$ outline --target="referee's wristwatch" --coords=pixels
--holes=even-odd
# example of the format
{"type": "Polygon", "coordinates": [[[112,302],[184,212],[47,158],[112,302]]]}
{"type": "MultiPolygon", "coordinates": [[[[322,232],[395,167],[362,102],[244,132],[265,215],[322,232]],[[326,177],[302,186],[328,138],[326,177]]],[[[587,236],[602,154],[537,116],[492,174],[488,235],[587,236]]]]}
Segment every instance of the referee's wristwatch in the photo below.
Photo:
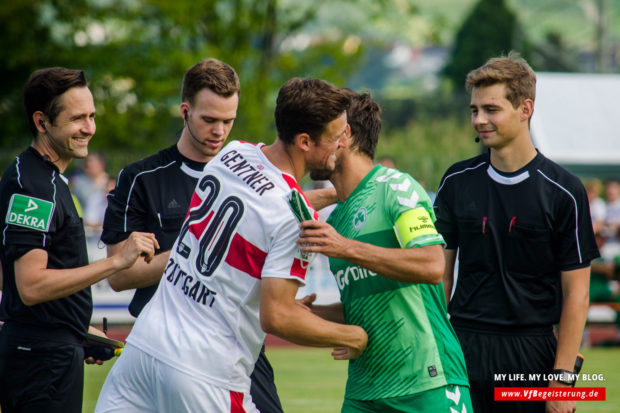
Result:
{"type": "Polygon", "coordinates": [[[554,376],[553,380],[570,386],[574,387],[577,379],[577,375],[573,372],[567,370],[561,369],[555,369],[551,371],[554,376]]]}

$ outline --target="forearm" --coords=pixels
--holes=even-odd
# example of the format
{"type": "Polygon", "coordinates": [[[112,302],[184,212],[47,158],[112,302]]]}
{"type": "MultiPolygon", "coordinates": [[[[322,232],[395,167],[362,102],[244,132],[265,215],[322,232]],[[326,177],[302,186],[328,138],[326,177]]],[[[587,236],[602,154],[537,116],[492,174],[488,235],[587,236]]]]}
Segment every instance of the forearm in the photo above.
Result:
{"type": "Polygon", "coordinates": [[[358,355],[366,347],[367,335],[360,326],[340,324],[325,320],[309,311],[294,300],[298,289],[298,283],[293,280],[267,277],[263,277],[261,284],[260,315],[261,326],[264,331],[297,344],[318,347],[348,347],[354,349],[358,355]]]}
{"type": "Polygon", "coordinates": [[[15,266],[17,289],[24,304],[29,306],[69,296],[107,277],[122,268],[122,264],[117,257],[111,257],[100,260],[86,266],[68,269],[46,269],[47,259],[45,259],[45,265],[31,265],[26,261],[34,254],[43,254],[38,250],[32,250],[16,261],[15,266]],[[27,279],[20,274],[28,274],[27,279]]]}
{"type": "Polygon", "coordinates": [[[337,197],[335,188],[331,187],[329,188],[317,189],[304,192],[310,203],[316,211],[318,211],[324,208],[337,202],[337,197]]]}
{"type": "Polygon", "coordinates": [[[554,369],[561,369],[573,371],[577,353],[578,353],[587,316],[589,304],[589,298],[588,289],[581,291],[573,291],[564,298],[562,309],[562,313],[558,329],[558,342],[554,369]]]}
{"type": "Polygon", "coordinates": [[[341,303],[335,303],[327,305],[311,305],[311,312],[316,315],[326,320],[337,323],[343,323],[345,322],[341,303]]]}
{"type": "Polygon", "coordinates": [[[150,263],[140,260],[136,261],[132,266],[124,270],[119,271],[108,277],[108,281],[111,287],[117,292],[130,289],[147,287],[158,284],[160,280],[166,265],[169,259],[170,250],[157,254],[150,263]]]}
{"type": "Polygon", "coordinates": [[[417,248],[384,248],[350,239],[348,239],[342,249],[342,258],[348,261],[381,275],[394,280],[411,283],[420,283],[437,284],[441,281],[444,270],[444,260],[441,245],[434,245],[417,248]]]}
{"type": "Polygon", "coordinates": [[[450,301],[451,295],[454,283],[454,271],[456,259],[456,250],[444,249],[445,269],[444,268],[443,282],[444,292],[446,300],[446,306],[450,301]]]}
{"type": "Polygon", "coordinates": [[[286,305],[261,306],[261,324],[264,331],[296,344],[317,347],[351,347],[361,351],[365,346],[366,334],[362,328],[352,325],[347,325],[328,321],[308,311],[293,303],[286,305]]]}

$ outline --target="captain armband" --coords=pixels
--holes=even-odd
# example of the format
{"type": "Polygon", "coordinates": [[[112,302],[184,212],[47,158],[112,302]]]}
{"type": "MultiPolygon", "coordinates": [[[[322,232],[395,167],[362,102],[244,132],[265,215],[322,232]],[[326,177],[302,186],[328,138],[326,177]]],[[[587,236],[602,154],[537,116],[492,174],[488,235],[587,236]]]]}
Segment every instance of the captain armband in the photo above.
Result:
{"type": "Polygon", "coordinates": [[[393,227],[401,248],[406,248],[432,244],[441,243],[443,240],[436,230],[432,219],[426,209],[422,208],[415,208],[407,211],[400,215],[393,227]]]}

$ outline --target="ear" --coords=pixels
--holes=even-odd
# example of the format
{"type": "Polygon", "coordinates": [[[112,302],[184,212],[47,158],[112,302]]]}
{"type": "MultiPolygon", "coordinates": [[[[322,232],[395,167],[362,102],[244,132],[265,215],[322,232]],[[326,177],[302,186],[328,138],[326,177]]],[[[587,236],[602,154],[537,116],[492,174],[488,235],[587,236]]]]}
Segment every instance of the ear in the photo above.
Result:
{"type": "Polygon", "coordinates": [[[343,146],[348,148],[352,145],[353,141],[353,137],[352,137],[350,125],[347,123],[345,135],[341,138],[343,143],[343,146]]]}
{"type": "Polygon", "coordinates": [[[525,121],[529,119],[532,116],[534,108],[534,102],[530,99],[524,99],[522,102],[521,114],[520,117],[521,121],[525,121]]]}
{"type": "Polygon", "coordinates": [[[189,103],[187,102],[182,102],[179,108],[180,112],[182,118],[185,119],[186,113],[188,113],[190,108],[189,103]]]}
{"type": "Polygon", "coordinates": [[[44,125],[46,118],[42,111],[36,111],[32,114],[32,118],[36,128],[38,132],[44,134],[46,133],[46,129],[44,125]]]}
{"type": "Polygon", "coordinates": [[[302,133],[295,135],[294,140],[295,145],[297,145],[303,152],[307,152],[311,149],[311,145],[313,142],[309,134],[305,133],[302,133]]]}

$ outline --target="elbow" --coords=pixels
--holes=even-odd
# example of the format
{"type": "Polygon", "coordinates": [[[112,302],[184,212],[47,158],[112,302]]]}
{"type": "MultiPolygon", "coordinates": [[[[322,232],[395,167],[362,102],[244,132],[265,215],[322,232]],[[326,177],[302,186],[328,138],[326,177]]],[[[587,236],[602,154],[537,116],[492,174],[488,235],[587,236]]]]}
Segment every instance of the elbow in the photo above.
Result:
{"type": "Polygon", "coordinates": [[[262,330],[266,333],[278,336],[282,336],[285,329],[284,326],[286,323],[286,315],[272,308],[267,308],[265,309],[261,309],[260,314],[260,322],[262,330]]]}
{"type": "Polygon", "coordinates": [[[443,279],[444,275],[444,266],[443,261],[439,261],[429,265],[428,272],[428,276],[429,284],[437,285],[441,283],[443,279]]]}
{"type": "Polygon", "coordinates": [[[45,301],[45,299],[37,293],[35,289],[31,288],[18,288],[18,292],[21,300],[23,304],[29,307],[39,304],[45,301]]]}
{"type": "Polygon", "coordinates": [[[107,278],[109,284],[112,289],[116,292],[120,292],[125,290],[125,288],[119,280],[114,276],[112,276],[107,278]]]}

